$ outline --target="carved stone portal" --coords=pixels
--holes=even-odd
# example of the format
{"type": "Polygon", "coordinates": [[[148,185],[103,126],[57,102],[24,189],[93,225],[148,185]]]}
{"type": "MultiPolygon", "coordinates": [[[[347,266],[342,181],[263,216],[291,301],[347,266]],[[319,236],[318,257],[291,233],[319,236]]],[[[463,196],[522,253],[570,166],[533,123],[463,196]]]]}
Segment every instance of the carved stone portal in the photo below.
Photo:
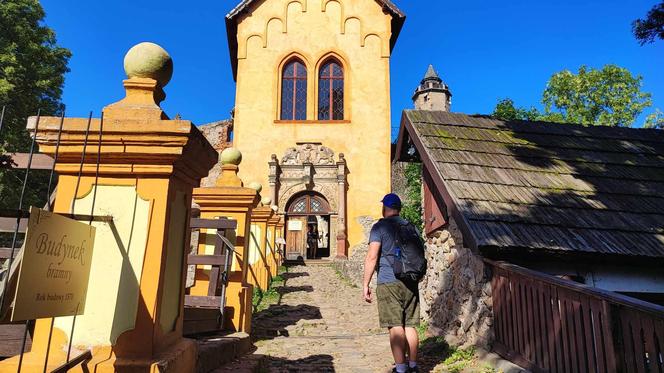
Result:
{"type": "Polygon", "coordinates": [[[272,155],[269,165],[269,182],[271,190],[271,198],[277,205],[281,214],[287,215],[288,204],[294,196],[304,192],[315,192],[323,196],[330,205],[331,213],[330,219],[331,223],[330,236],[337,238],[330,241],[330,256],[346,257],[346,204],[347,172],[346,161],[342,153],[336,161],[334,151],[320,143],[297,143],[296,147],[287,149],[280,162],[276,155],[272,155]]]}

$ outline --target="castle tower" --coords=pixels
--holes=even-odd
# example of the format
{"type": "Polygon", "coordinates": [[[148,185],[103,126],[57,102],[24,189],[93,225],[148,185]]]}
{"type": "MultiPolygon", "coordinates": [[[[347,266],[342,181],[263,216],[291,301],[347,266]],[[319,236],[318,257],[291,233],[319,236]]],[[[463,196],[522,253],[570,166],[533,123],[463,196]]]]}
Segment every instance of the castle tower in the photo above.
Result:
{"type": "Polygon", "coordinates": [[[354,246],[367,241],[363,221],[380,218],[380,200],[390,189],[391,125],[390,92],[390,57],[405,19],[404,15],[391,0],[337,0],[315,1],[293,0],[244,0],[226,16],[231,59],[236,85],[233,146],[242,151],[244,158],[239,176],[248,182],[255,181],[269,188],[269,196],[286,222],[286,258],[343,258],[351,254],[354,246]],[[316,250],[308,251],[307,235],[309,231],[319,236],[316,250]]]}
{"type": "Polygon", "coordinates": [[[412,98],[416,109],[418,110],[441,111],[450,111],[452,93],[450,92],[449,88],[442,80],[431,64],[430,64],[423,80],[417,88],[412,98]]]}

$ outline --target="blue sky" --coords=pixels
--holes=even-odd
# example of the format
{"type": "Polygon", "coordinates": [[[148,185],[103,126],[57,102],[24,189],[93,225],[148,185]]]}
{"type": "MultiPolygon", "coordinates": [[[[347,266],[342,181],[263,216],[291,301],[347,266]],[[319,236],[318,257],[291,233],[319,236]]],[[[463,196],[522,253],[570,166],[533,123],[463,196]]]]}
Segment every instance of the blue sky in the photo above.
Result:
{"type": "MultiPolygon", "coordinates": [[[[578,0],[496,1],[394,0],[409,17],[392,56],[392,125],[398,125],[401,109],[412,108],[411,95],[431,62],[453,92],[452,111],[467,113],[491,113],[499,98],[510,97],[523,106],[539,106],[542,92],[548,79],[553,73],[565,69],[575,70],[582,64],[597,68],[609,63],[625,67],[644,78],[644,90],[652,93],[654,106],[637,121],[637,126],[656,106],[664,111],[664,40],[641,47],[631,35],[631,21],[644,15],[658,0],[578,0]]],[[[178,114],[199,124],[227,118],[234,104],[235,87],[229,62],[224,16],[239,0],[210,1],[142,0],[89,1],[41,0],[47,14],[46,23],[56,31],[59,43],[73,52],[63,97],[69,116],[85,116],[92,109],[97,117],[102,107],[123,97],[123,56],[132,45],[142,41],[153,41],[163,46],[174,58],[175,75],[166,88],[167,98],[162,106],[170,116],[178,114]]]]}

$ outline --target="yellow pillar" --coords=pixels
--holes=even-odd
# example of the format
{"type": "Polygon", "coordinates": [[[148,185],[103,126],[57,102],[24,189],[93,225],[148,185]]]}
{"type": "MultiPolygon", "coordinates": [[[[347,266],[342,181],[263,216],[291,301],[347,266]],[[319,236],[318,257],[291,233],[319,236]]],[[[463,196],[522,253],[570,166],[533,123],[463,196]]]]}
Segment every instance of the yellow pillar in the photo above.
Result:
{"type": "Polygon", "coordinates": [[[252,226],[254,226],[254,230],[252,233],[257,243],[257,255],[253,264],[253,268],[258,286],[263,290],[267,290],[270,278],[270,266],[268,261],[267,244],[267,236],[268,222],[274,213],[268,202],[265,205],[255,209],[252,218],[252,226]]]}
{"type": "Polygon", "coordinates": [[[269,252],[270,274],[273,277],[278,275],[278,269],[279,265],[277,252],[277,248],[276,244],[278,232],[278,224],[280,220],[280,216],[275,213],[268,222],[268,244],[269,252]]]}
{"type": "MultiPolygon", "coordinates": [[[[284,216],[281,216],[277,225],[277,232],[276,236],[278,241],[285,240],[285,230],[284,232],[285,224],[285,220],[284,216]]],[[[278,257],[277,262],[278,260],[278,266],[282,265],[284,261],[285,251],[285,245],[276,245],[276,248],[278,257]]]]}
{"type": "MultiPolygon", "coordinates": [[[[210,188],[198,188],[194,190],[194,202],[200,206],[201,218],[210,219],[221,217],[237,220],[237,227],[235,231],[235,252],[233,258],[232,269],[229,275],[229,282],[226,292],[226,319],[224,323],[225,327],[238,331],[251,332],[251,324],[253,287],[248,281],[249,242],[252,210],[258,201],[258,194],[256,190],[244,187],[242,182],[237,175],[241,158],[240,152],[232,148],[224,151],[221,156],[222,164],[222,173],[217,182],[217,186],[210,188]]],[[[200,274],[203,270],[199,268],[197,272],[197,278],[195,286],[189,291],[193,295],[207,295],[208,283],[200,274]]]]}
{"type": "MultiPolygon", "coordinates": [[[[170,120],[158,105],[165,97],[162,89],[171,77],[172,63],[167,53],[156,44],[142,43],[130,50],[125,58],[125,69],[130,79],[124,81],[126,98],[103,109],[103,127],[100,135],[101,119],[92,119],[86,146],[84,148],[87,118],[69,118],[64,121],[56,169],[59,175],[54,212],[69,213],[75,200],[75,214],[89,214],[94,199],[94,215],[112,215],[113,223],[95,222],[96,232],[87,297],[83,314],[76,317],[72,357],[87,349],[92,349],[93,359],[89,366],[94,372],[182,372],[195,370],[196,346],[193,341],[182,338],[184,290],[186,269],[185,248],[190,240],[189,224],[192,190],[216,163],[217,153],[190,121],[170,120]],[[82,176],[79,181],[78,174],[83,157],[82,176]],[[96,165],[98,150],[101,162],[96,165]]],[[[54,327],[49,356],[48,371],[65,362],[73,317],[59,317],[53,320],[54,327]]],[[[36,320],[32,351],[24,356],[23,371],[42,371],[51,319],[36,320]]],[[[41,117],[36,135],[41,152],[54,156],[60,118],[41,117]]],[[[0,372],[16,371],[17,357],[0,362],[0,372]]],[[[34,130],[33,123],[29,122],[28,128],[34,130]]]]}

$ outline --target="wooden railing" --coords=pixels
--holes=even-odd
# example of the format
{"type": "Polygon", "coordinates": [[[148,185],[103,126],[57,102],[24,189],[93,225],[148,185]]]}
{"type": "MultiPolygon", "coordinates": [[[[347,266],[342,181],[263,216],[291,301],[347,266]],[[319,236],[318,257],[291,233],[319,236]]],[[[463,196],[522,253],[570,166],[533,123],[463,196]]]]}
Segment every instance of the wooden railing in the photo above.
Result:
{"type": "Polygon", "coordinates": [[[597,372],[664,373],[664,307],[652,304],[611,292],[583,285],[506,263],[484,260],[492,268],[492,279],[495,341],[494,352],[534,372],[597,372]]]}
{"type": "Polygon", "coordinates": [[[187,265],[205,265],[211,267],[207,295],[203,296],[185,295],[184,333],[188,335],[217,331],[223,329],[224,316],[226,300],[226,288],[228,281],[228,276],[232,263],[233,244],[226,239],[226,232],[237,228],[237,221],[228,219],[205,219],[191,218],[190,223],[191,230],[207,229],[214,230],[215,241],[214,252],[210,255],[188,255],[187,265]]]}

